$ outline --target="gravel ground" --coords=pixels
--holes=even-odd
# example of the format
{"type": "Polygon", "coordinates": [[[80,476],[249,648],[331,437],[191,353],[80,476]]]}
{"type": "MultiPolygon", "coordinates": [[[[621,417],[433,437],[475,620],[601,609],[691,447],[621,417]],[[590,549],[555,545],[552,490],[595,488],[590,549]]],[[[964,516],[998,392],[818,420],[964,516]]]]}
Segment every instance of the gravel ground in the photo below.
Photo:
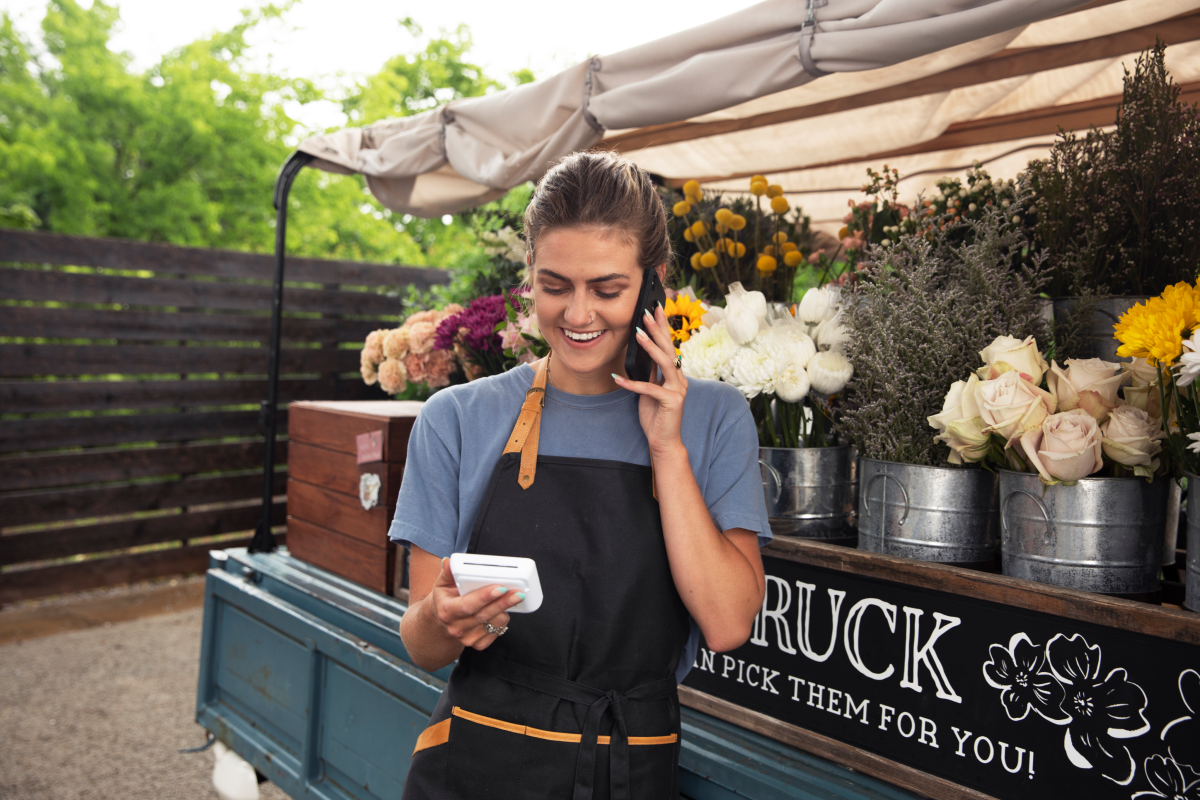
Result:
{"type": "MultiPolygon", "coordinates": [[[[204,743],[204,731],[193,721],[202,614],[199,608],[7,644],[0,647],[0,800],[71,800],[89,798],[108,800],[216,799],[211,783],[212,753],[180,755],[176,750],[204,743]]],[[[271,783],[261,785],[261,800],[286,800],[286,795],[271,783]]]]}

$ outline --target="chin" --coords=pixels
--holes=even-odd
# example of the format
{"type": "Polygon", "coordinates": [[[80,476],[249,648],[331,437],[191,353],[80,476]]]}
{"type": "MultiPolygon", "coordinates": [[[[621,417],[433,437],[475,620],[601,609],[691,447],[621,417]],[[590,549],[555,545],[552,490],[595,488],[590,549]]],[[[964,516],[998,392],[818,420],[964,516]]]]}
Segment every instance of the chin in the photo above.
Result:
{"type": "MultiPolygon", "coordinates": [[[[625,347],[614,347],[609,342],[607,347],[594,347],[585,349],[575,346],[560,333],[553,349],[555,360],[571,371],[581,376],[599,373],[606,377],[615,371],[614,364],[623,357],[625,347]]],[[[605,331],[605,338],[613,335],[611,331],[605,331]]]]}

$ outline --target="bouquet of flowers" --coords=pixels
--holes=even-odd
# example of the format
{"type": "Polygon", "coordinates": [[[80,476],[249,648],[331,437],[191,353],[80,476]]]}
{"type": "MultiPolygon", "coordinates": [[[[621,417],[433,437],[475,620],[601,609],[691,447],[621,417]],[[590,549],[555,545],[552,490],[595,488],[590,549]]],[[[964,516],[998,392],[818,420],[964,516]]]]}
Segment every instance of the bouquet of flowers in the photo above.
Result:
{"type": "Polygon", "coordinates": [[[1022,340],[1002,335],[980,353],[984,366],[965,380],[955,382],[946,396],[942,412],[929,418],[929,425],[938,431],[937,439],[950,447],[949,463],[993,462],[1018,471],[1036,471],[1045,485],[1072,484],[1080,479],[1101,472],[1108,464],[1110,477],[1137,475],[1151,480],[1161,467],[1159,456],[1165,434],[1159,409],[1147,403],[1147,368],[1134,361],[1123,365],[1097,359],[1068,359],[1064,370],[1053,360],[1048,366],[1033,337],[1022,340]],[[1137,381],[1119,397],[1122,387],[1131,379],[1137,381]]]}
{"type": "Polygon", "coordinates": [[[1122,343],[1118,350],[1118,355],[1133,357],[1133,364],[1129,368],[1132,384],[1124,390],[1130,403],[1156,416],[1169,420],[1164,437],[1173,473],[1178,477],[1186,470],[1195,474],[1200,468],[1200,404],[1195,383],[1200,369],[1200,281],[1196,285],[1181,282],[1167,288],[1158,296],[1136,305],[1123,315],[1115,326],[1115,337],[1122,343]]]}
{"type": "Polygon", "coordinates": [[[434,389],[450,385],[450,376],[458,367],[454,353],[444,349],[434,349],[438,326],[447,318],[464,310],[459,304],[450,304],[443,309],[417,312],[408,317],[399,328],[376,330],[367,336],[360,358],[360,369],[364,382],[369,386],[378,383],[385,392],[394,395],[404,392],[411,383],[434,389]]]}
{"type": "Polygon", "coordinates": [[[768,304],[762,292],[746,291],[740,283],[730,285],[725,308],[709,309],[698,328],[689,330],[679,346],[685,374],[690,377],[722,380],[738,388],[750,402],[762,447],[824,446],[826,442],[826,418],[832,418],[836,397],[853,375],[853,367],[842,351],[847,338],[841,322],[840,293],[831,289],[810,289],[794,313],[785,306],[768,304]]]}
{"type": "Polygon", "coordinates": [[[480,377],[500,374],[510,367],[506,360],[501,337],[497,331],[506,320],[506,296],[502,294],[477,298],[471,301],[467,308],[447,316],[437,327],[434,345],[435,350],[453,351],[468,380],[473,380],[480,377]]]}
{"type": "Polygon", "coordinates": [[[549,354],[549,347],[541,333],[536,317],[521,299],[524,290],[519,290],[511,296],[512,302],[506,308],[507,317],[497,325],[501,346],[510,364],[523,363],[531,363],[549,354]]]}

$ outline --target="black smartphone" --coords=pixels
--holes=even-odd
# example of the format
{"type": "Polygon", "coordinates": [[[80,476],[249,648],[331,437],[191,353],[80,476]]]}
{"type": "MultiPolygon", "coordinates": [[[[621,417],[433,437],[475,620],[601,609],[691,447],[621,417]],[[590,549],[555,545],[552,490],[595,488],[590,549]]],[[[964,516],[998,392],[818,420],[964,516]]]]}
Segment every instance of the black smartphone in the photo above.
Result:
{"type": "MultiPolygon", "coordinates": [[[[636,306],[632,325],[644,327],[641,323],[647,310],[654,316],[658,304],[665,304],[666,297],[664,288],[660,280],[656,269],[645,269],[643,273],[643,280],[636,306]]],[[[644,348],[638,343],[635,331],[631,330],[630,337],[624,364],[626,374],[630,380],[648,382],[656,364],[644,348]]]]}

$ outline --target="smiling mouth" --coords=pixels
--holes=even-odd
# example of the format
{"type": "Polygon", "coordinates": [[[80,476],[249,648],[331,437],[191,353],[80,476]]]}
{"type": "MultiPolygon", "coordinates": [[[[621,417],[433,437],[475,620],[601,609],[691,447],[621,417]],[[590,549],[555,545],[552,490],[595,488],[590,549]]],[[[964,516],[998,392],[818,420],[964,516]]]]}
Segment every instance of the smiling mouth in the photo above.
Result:
{"type": "Polygon", "coordinates": [[[564,335],[570,340],[578,342],[589,342],[601,336],[605,332],[604,330],[598,331],[580,332],[572,331],[561,327],[561,329],[564,335]]]}

